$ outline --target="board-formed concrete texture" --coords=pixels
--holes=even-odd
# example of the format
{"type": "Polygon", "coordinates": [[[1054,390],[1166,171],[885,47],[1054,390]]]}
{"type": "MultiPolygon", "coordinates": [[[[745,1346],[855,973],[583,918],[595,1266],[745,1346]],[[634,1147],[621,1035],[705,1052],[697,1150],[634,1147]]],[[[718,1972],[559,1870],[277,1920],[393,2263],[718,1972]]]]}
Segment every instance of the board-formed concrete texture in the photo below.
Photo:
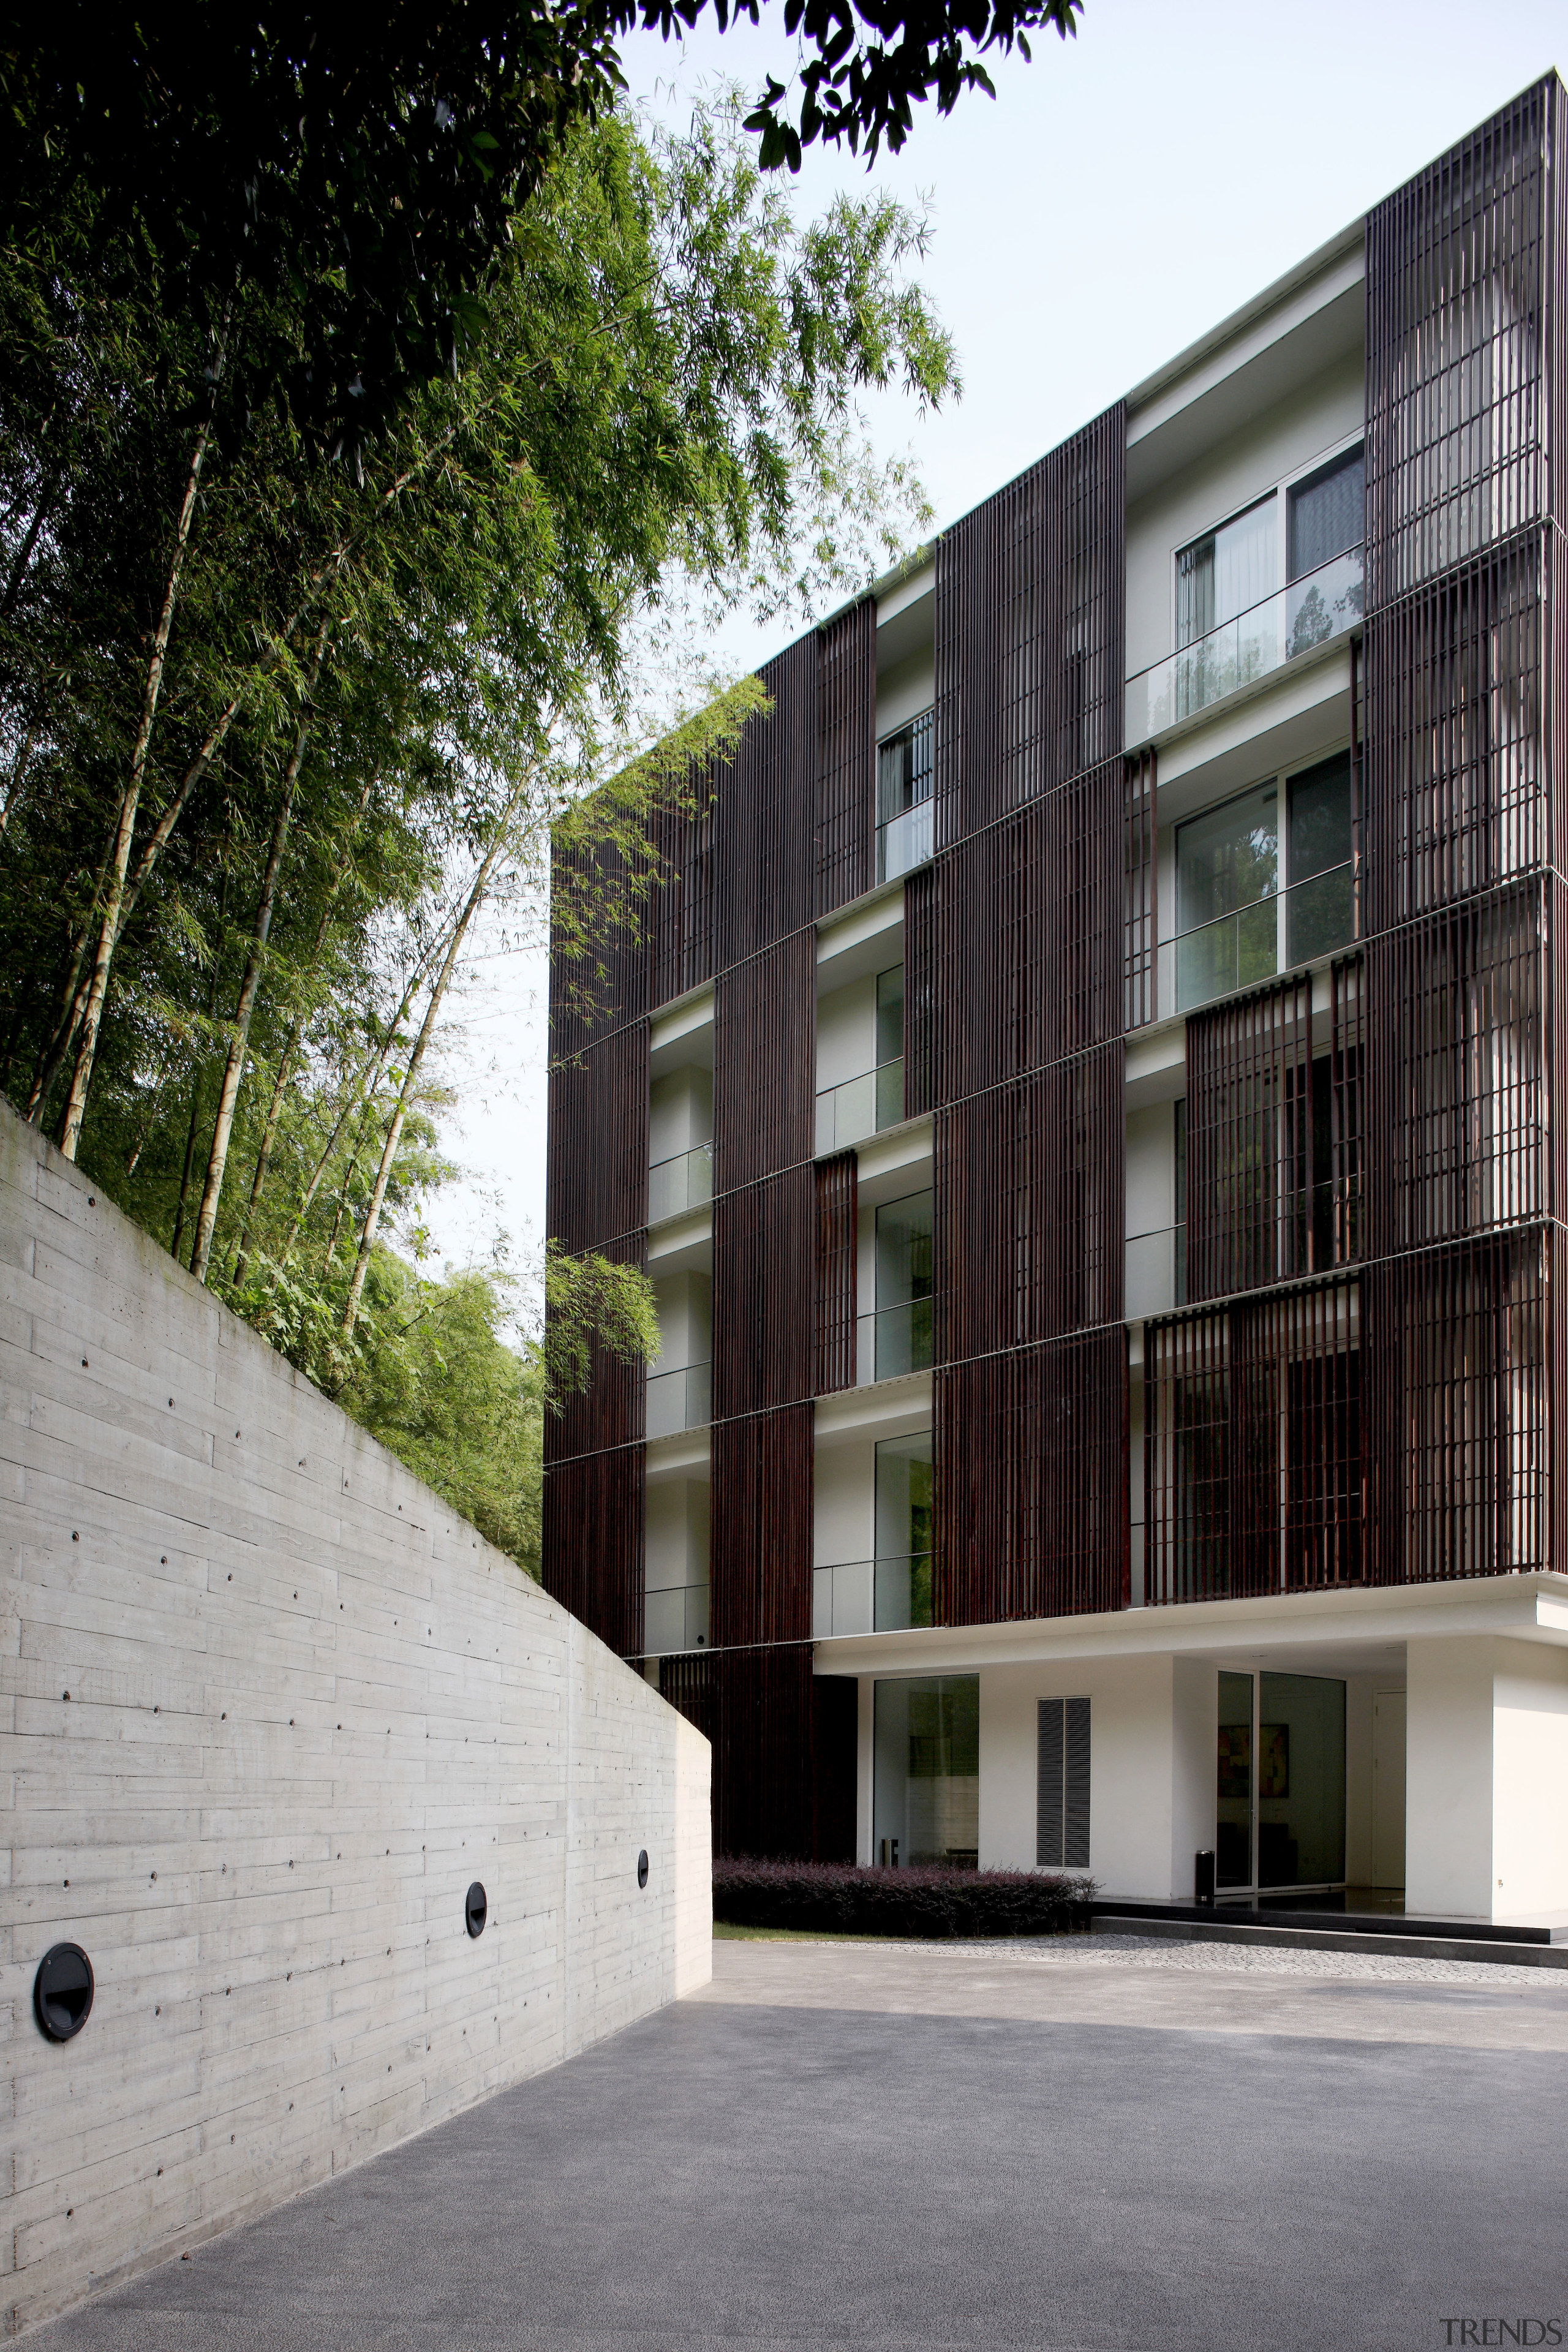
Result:
{"type": "Polygon", "coordinates": [[[608,2036],[708,1979],[711,1929],[708,1744],[648,1686],[182,1271],[36,1133],[0,1105],[0,1789],[5,1877],[0,2021],[6,2037],[0,2305],[9,2332],[204,2239],[608,2036]],[[64,2045],[45,2040],[32,2011],[37,1962],[56,1941],[82,1945],[97,1975],[89,2022],[64,2045]],[[465,1928],[465,1891],[484,1885],[489,1919],[477,1941],[465,1928]]]}

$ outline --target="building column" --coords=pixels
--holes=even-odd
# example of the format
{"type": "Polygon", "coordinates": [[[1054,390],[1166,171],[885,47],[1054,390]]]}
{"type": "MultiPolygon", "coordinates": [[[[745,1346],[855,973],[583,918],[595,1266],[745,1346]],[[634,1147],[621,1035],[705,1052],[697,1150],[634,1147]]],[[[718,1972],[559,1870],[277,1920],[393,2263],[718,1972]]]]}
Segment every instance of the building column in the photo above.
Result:
{"type": "Polygon", "coordinates": [[[1504,1922],[1568,1919],[1568,1826],[1561,1794],[1568,1780],[1568,1652],[1542,1643],[1483,1638],[1411,1640],[1407,1644],[1406,1910],[1417,1913],[1504,1922]]]}

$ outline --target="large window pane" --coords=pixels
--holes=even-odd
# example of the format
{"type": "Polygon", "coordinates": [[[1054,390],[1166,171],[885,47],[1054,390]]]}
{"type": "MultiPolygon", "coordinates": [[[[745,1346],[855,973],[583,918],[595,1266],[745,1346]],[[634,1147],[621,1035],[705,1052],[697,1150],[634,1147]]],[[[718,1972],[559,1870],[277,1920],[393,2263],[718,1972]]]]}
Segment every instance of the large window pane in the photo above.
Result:
{"type": "Polygon", "coordinates": [[[1296,965],[1337,950],[1353,939],[1355,919],[1352,845],[1351,760],[1347,750],[1293,776],[1289,782],[1289,845],[1288,960],[1296,965]]]}
{"type": "Polygon", "coordinates": [[[1289,581],[1293,583],[1363,542],[1364,529],[1364,453],[1360,447],[1333,460],[1289,490],[1288,537],[1289,581]]]}
{"type": "Polygon", "coordinates": [[[878,745],[878,822],[880,826],[931,798],[932,788],[933,713],[926,712],[878,745]]]}
{"type": "Polygon", "coordinates": [[[1216,1881],[1221,1887],[1247,1887],[1252,1884],[1251,1853],[1252,1792],[1252,1723],[1253,1681],[1251,1675],[1221,1672],[1218,1676],[1218,1741],[1216,1796],[1216,1881]]]}
{"type": "Polygon", "coordinates": [[[1184,647],[1270,596],[1278,586],[1276,499],[1272,494],[1242,515],[1180,551],[1177,557],[1177,648],[1184,647]]]}
{"type": "Polygon", "coordinates": [[[893,1630],[931,1624],[931,1438],[927,1433],[880,1442],[876,1448],[875,1467],[876,1630],[893,1630]]]}
{"type": "Polygon", "coordinates": [[[900,1059],[904,1051],[904,970],[901,964],[877,975],[877,1065],[880,1066],[900,1059]]]}
{"type": "Polygon", "coordinates": [[[1278,885],[1278,796],[1275,785],[1268,782],[1185,823],[1177,829],[1177,928],[1183,933],[1275,895],[1278,885]]]}
{"type": "Polygon", "coordinates": [[[875,1684],[873,1838],[876,1860],[904,1864],[946,1864],[974,1868],[978,1862],[978,1676],[951,1676],[903,1681],[880,1679],[875,1684]]]}
{"type": "Polygon", "coordinates": [[[1260,1677],[1258,1751],[1258,1882],[1260,1886],[1334,1885],[1345,1877],[1345,1685],[1341,1680],[1264,1673],[1260,1677]]]}
{"type": "Polygon", "coordinates": [[[875,1377],[879,1380],[930,1367],[931,1360],[932,1318],[932,1240],[934,1193],[928,1190],[879,1207],[876,1218],[876,1302],[877,1317],[875,1377]]]}

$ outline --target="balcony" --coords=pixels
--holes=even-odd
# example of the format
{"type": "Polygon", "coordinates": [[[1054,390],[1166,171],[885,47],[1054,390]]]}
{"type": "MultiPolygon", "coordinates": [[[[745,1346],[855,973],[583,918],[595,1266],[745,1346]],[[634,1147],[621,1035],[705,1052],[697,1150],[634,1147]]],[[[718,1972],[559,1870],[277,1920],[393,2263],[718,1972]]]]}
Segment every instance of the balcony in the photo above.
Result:
{"type": "Polygon", "coordinates": [[[671,1220],[712,1202],[712,1145],[706,1143],[653,1164],[649,1169],[648,1221],[650,1225],[671,1220]]]}
{"type": "Polygon", "coordinates": [[[813,1575],[813,1640],[823,1640],[841,1636],[929,1626],[931,1622],[931,1558],[929,1551],[815,1568],[813,1575]]]}
{"type": "Polygon", "coordinates": [[[703,1584],[647,1591],[645,1595],[644,1652],[651,1656],[704,1648],[710,1644],[710,1585],[703,1584]]]}
{"type": "Polygon", "coordinates": [[[1167,1313],[1186,1302],[1186,1228],[1184,1222],[1127,1236],[1125,1246],[1125,1317],[1131,1322],[1167,1313]]]}
{"type": "Polygon", "coordinates": [[[1359,627],[1363,615],[1363,551],[1358,546],[1338,556],[1127,680],[1125,708],[1126,744],[1130,750],[1154,740],[1231,696],[1256,686],[1291,661],[1359,627]]]}
{"type": "Polygon", "coordinates": [[[858,1384],[863,1385],[931,1369],[932,1363],[933,1299],[929,1296],[883,1308],[858,1318],[858,1384]]]}
{"type": "Polygon", "coordinates": [[[823,1158],[850,1147],[904,1119],[904,1063],[901,1055],[816,1095],[816,1158],[823,1158]]]}
{"type": "Polygon", "coordinates": [[[1265,982],[1349,946],[1358,935],[1359,875],[1352,858],[1160,942],[1159,1003],[1181,1013],[1265,982]]]}
{"type": "Polygon", "coordinates": [[[706,1427],[711,1421],[711,1363],[706,1361],[650,1375],[647,1381],[646,1434],[649,1440],[677,1435],[684,1432],[706,1427]]]}
{"type": "Polygon", "coordinates": [[[928,798],[879,824],[877,831],[877,881],[881,883],[896,879],[931,861],[934,854],[933,802],[928,798]]]}

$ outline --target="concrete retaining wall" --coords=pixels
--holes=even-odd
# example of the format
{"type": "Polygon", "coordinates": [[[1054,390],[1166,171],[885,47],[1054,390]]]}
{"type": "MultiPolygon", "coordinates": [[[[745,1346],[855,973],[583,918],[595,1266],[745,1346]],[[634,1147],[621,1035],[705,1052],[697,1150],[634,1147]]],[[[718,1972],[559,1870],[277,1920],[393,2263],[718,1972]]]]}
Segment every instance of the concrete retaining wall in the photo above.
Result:
{"type": "Polygon", "coordinates": [[[711,1925],[708,1744],[640,1679],[178,1268],[51,1149],[0,1106],[0,1854],[5,1868],[0,2028],[5,2034],[0,2303],[9,2332],[265,2208],[597,2040],[707,1979],[711,1925]],[[97,1973],[92,2017],[72,2042],[49,2043],[33,2019],[32,1985],[41,1954],[60,1939],[83,1945],[97,1973]],[[477,1877],[489,1893],[489,1922],[478,1941],[465,1932],[464,1891],[477,1877]]]}

